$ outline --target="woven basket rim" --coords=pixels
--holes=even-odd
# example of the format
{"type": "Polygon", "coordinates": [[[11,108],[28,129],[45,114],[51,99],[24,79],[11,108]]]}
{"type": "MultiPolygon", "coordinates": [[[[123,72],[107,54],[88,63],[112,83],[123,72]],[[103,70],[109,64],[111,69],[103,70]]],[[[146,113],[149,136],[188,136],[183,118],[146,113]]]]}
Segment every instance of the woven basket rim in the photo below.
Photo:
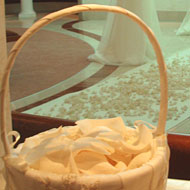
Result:
{"type": "Polygon", "coordinates": [[[5,162],[9,164],[13,167],[20,172],[30,176],[30,177],[38,175],[41,179],[45,178],[46,180],[47,176],[51,176],[51,179],[57,181],[57,176],[62,177],[61,179],[67,178],[67,176],[75,176],[79,179],[81,178],[92,177],[92,178],[95,176],[99,178],[106,175],[108,178],[108,176],[117,177],[117,175],[128,176],[135,175],[140,172],[143,171],[143,172],[146,170],[152,169],[152,167],[156,165],[162,161],[167,162],[168,160],[167,158],[168,154],[167,139],[165,138],[161,140],[164,142],[163,145],[158,147],[154,155],[149,161],[145,163],[141,166],[133,169],[130,169],[126,171],[120,172],[113,174],[100,174],[86,175],[68,174],[58,174],[50,172],[47,172],[39,170],[29,167],[27,163],[22,161],[22,165],[26,165],[26,169],[24,166],[22,170],[20,164],[21,163],[13,162],[11,161],[18,158],[18,157],[10,155],[6,156],[5,158],[5,162]]]}

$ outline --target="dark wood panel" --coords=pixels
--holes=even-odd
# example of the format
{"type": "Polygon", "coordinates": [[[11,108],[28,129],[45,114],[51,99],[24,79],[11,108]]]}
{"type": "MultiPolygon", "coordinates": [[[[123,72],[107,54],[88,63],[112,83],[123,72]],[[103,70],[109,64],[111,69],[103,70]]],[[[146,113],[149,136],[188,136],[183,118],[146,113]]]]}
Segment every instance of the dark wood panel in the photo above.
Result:
{"type": "Polygon", "coordinates": [[[21,137],[18,143],[20,143],[24,142],[25,138],[32,136],[44,131],[54,128],[56,128],[62,125],[63,126],[71,126],[75,125],[75,122],[73,121],[61,119],[51,118],[49,117],[39,116],[27,114],[16,112],[12,112],[12,116],[13,130],[15,130],[19,132],[21,136],[21,137]]]}
{"type": "Polygon", "coordinates": [[[190,136],[184,135],[179,135],[169,134],[168,137],[168,142],[170,149],[171,154],[170,159],[170,165],[169,174],[170,178],[179,179],[183,179],[190,180],[190,136]]]}
{"type": "MultiPolygon", "coordinates": [[[[77,0],[33,0],[33,2],[77,2],[77,0]]],[[[20,3],[20,0],[5,0],[5,3],[20,3]]]]}

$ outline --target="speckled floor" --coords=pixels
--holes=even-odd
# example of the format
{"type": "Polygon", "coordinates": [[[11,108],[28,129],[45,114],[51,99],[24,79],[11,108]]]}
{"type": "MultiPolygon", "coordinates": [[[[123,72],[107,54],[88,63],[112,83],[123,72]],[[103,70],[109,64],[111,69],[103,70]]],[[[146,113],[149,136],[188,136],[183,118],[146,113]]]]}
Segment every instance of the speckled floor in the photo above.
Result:
{"type": "MultiPolygon", "coordinates": [[[[52,110],[57,104],[61,104],[60,99],[65,99],[71,95],[65,95],[68,93],[63,93],[57,98],[56,94],[63,92],[79,84],[83,83],[80,87],[81,90],[93,85],[96,87],[102,79],[104,81],[112,77],[117,77],[123,74],[127,75],[139,68],[126,66],[127,67],[115,67],[117,68],[106,67],[100,64],[96,63],[90,63],[75,74],[56,84],[48,88],[18,99],[11,102],[13,110],[25,111],[26,113],[60,117],[60,114],[52,115],[52,110]],[[96,82],[91,82],[89,86],[85,84],[92,80],[96,82]],[[44,103],[43,99],[47,99],[46,104],[40,103],[40,101],[44,103]],[[98,76],[101,80],[95,80],[98,76]],[[97,77],[92,78],[95,74],[97,77]],[[101,77],[100,74],[100,70],[101,72],[101,77]],[[47,106],[49,107],[47,110],[47,106]]],[[[70,17],[64,18],[52,23],[49,25],[43,28],[44,30],[51,31],[70,36],[74,38],[79,39],[85,42],[94,50],[98,45],[99,41],[105,21],[103,20],[94,20],[86,21],[82,22],[78,21],[78,17],[75,15],[70,17]],[[70,27],[61,27],[69,23],[73,23],[70,27]],[[76,23],[73,22],[77,21],[76,23]]],[[[190,42],[190,36],[182,37],[176,36],[175,32],[179,26],[179,23],[175,22],[163,22],[160,23],[163,34],[163,47],[165,58],[176,57],[180,56],[180,52],[190,52],[190,49],[188,49],[190,42]]],[[[181,133],[190,134],[190,123],[188,117],[189,117],[190,99],[187,99],[184,106],[188,107],[184,115],[177,120],[172,123],[169,127],[169,132],[176,133],[181,133]]],[[[18,20],[15,15],[7,15],[7,28],[26,28],[30,26],[35,21],[31,20],[18,20]]],[[[147,65],[143,65],[140,69],[147,68],[147,65]]],[[[38,18],[42,17],[45,14],[39,14],[38,18]]],[[[67,115],[67,119],[76,119],[70,117],[67,115]]],[[[176,106],[180,109],[180,105],[176,106]]],[[[188,94],[190,89],[187,89],[188,94]]],[[[73,90],[75,93],[76,88],[73,90]]],[[[73,92],[71,91],[70,89],[69,93],[73,92]]]]}

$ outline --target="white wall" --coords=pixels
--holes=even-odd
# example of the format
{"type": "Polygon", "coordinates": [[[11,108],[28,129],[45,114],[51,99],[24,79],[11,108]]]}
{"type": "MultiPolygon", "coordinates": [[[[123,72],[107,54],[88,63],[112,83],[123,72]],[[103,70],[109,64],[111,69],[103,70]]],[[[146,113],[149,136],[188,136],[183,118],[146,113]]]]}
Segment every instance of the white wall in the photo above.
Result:
{"type": "MultiPolygon", "coordinates": [[[[157,9],[157,10],[178,11],[185,11],[189,9],[190,9],[190,0],[155,0],[156,5],[157,9]]],[[[112,0],[79,0],[79,2],[86,4],[90,3],[105,4],[110,4],[111,1],[114,1],[112,0]]]]}
{"type": "Polygon", "coordinates": [[[190,0],[155,0],[156,4],[157,10],[172,11],[185,11],[190,10],[190,0]]]}
{"type": "MultiPolygon", "coordinates": [[[[83,20],[99,19],[105,19],[106,15],[106,13],[104,12],[84,12],[80,14],[80,19],[83,20]]],[[[110,5],[110,2],[114,0],[78,0],[78,3],[81,4],[95,4],[106,5],[110,5]]]]}
{"type": "Polygon", "coordinates": [[[80,0],[78,1],[84,4],[97,4],[106,5],[110,4],[110,1],[112,0],[80,0]]]}

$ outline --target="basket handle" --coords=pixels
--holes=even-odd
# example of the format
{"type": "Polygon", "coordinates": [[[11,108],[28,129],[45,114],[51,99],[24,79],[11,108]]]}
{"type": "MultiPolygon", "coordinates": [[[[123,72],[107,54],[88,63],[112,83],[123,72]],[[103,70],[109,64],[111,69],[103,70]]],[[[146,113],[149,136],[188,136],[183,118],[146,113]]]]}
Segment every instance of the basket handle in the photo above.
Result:
{"type": "Polygon", "coordinates": [[[114,6],[110,6],[90,4],[83,5],[78,5],[58,11],[50,14],[44,17],[32,25],[20,38],[15,44],[11,50],[9,54],[8,61],[3,78],[2,82],[1,101],[1,117],[2,115],[1,124],[1,136],[5,151],[5,155],[10,154],[10,147],[7,138],[6,126],[10,123],[6,120],[6,115],[5,111],[6,103],[5,99],[6,93],[6,89],[8,89],[8,86],[10,73],[17,55],[20,51],[23,46],[30,37],[34,34],[41,28],[46,25],[58,19],[68,15],[75,14],[80,12],[93,11],[104,11],[118,13],[125,15],[138,24],[144,32],[148,37],[153,47],[156,54],[160,75],[160,87],[161,91],[160,108],[159,119],[157,128],[156,135],[161,135],[165,133],[165,128],[167,115],[168,99],[168,91],[167,76],[166,67],[159,43],[156,39],[154,34],[150,28],[137,16],[131,12],[123,8],[114,6]]]}

